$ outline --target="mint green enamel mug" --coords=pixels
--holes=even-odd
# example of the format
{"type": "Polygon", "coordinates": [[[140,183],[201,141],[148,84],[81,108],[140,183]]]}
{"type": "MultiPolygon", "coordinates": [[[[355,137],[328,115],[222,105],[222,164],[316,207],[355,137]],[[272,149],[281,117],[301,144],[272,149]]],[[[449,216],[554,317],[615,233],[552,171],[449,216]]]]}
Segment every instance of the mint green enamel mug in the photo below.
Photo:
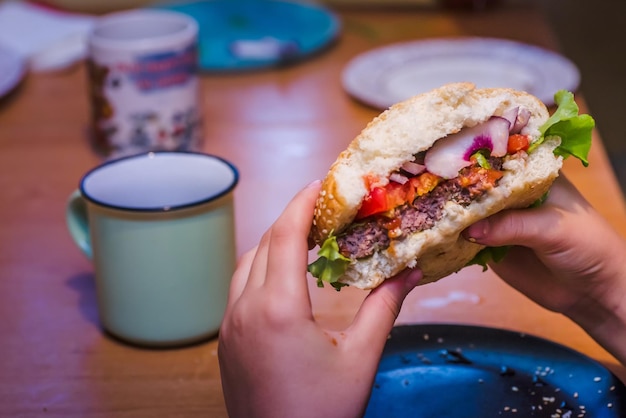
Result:
{"type": "Polygon", "coordinates": [[[155,346],[172,346],[192,343],[214,336],[218,331],[223,317],[230,281],[236,262],[233,191],[238,181],[238,171],[231,163],[212,155],[188,152],[153,152],[110,161],[90,171],[81,179],[79,188],[69,198],[66,210],[68,230],[80,249],[93,260],[99,313],[103,328],[120,339],[140,345],[155,346]]]}

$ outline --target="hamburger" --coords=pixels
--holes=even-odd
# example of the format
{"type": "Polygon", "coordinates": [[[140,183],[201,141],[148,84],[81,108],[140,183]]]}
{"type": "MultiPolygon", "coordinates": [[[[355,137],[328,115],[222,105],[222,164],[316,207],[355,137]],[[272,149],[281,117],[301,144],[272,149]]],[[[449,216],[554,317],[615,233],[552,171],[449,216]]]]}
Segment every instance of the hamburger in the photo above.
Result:
{"type": "Polygon", "coordinates": [[[529,93],[506,88],[478,88],[470,83],[451,83],[396,104],[372,120],[338,157],[323,180],[315,208],[310,237],[319,247],[318,258],[307,268],[321,287],[327,282],[337,289],[347,285],[370,290],[406,268],[420,268],[424,276],[420,285],[436,281],[472,264],[486,265],[489,260],[501,258],[506,249],[485,247],[464,239],[460,233],[472,223],[508,208],[523,208],[539,204],[559,174],[564,157],[577,156],[586,167],[594,121],[589,115],[580,115],[572,93],[562,90],[555,94],[556,109],[551,116],[545,104],[529,93]]]}

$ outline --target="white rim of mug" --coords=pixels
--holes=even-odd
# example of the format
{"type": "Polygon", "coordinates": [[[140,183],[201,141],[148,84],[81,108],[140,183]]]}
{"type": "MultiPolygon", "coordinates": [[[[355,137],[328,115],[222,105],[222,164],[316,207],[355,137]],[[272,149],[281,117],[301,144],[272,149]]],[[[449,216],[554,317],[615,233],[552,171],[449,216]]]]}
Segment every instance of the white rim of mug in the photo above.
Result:
{"type": "Polygon", "coordinates": [[[81,195],[87,200],[99,206],[103,207],[127,212],[146,213],[163,213],[186,209],[202,205],[216,200],[230,193],[235,188],[239,181],[239,171],[231,162],[221,157],[212,154],[190,151],[152,151],[124,157],[108,161],[90,170],[84,174],[80,181],[79,188],[81,195]],[[205,199],[194,200],[184,204],[153,207],[135,207],[119,205],[108,203],[89,195],[85,188],[85,184],[91,175],[103,168],[112,165],[129,160],[136,159],[153,157],[166,154],[169,155],[188,155],[206,157],[222,163],[232,172],[233,178],[230,185],[217,193],[212,194],[205,199]]]}
{"type": "Polygon", "coordinates": [[[198,32],[198,25],[195,19],[185,14],[174,11],[144,9],[111,13],[100,18],[93,28],[89,37],[89,44],[91,48],[126,51],[131,52],[136,50],[167,49],[177,47],[197,38],[198,32]],[[178,30],[152,36],[138,37],[133,39],[105,36],[102,32],[109,30],[117,25],[133,24],[139,21],[145,21],[152,20],[161,24],[165,22],[178,23],[182,27],[178,30]]]}

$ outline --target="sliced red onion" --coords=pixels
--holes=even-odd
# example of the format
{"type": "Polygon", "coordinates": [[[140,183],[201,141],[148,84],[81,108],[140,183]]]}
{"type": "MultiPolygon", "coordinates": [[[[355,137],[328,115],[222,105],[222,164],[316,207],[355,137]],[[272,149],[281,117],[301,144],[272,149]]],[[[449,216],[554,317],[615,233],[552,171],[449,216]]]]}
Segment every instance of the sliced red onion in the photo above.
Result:
{"type": "Polygon", "coordinates": [[[393,181],[400,184],[405,184],[408,180],[409,179],[405,176],[401,174],[397,173],[392,173],[390,176],[390,181],[393,181]]]}
{"type": "Polygon", "coordinates": [[[508,120],[510,124],[511,127],[513,127],[516,121],[519,111],[519,106],[518,106],[511,108],[503,112],[502,117],[508,120]]]}
{"type": "Polygon", "coordinates": [[[426,169],[425,165],[423,165],[411,161],[407,162],[406,162],[401,166],[402,170],[403,170],[410,174],[415,175],[422,173],[426,169]]]}
{"type": "Polygon", "coordinates": [[[510,130],[510,134],[516,134],[520,133],[523,128],[528,124],[531,114],[529,110],[525,108],[520,108],[515,121],[510,130]]]}
{"type": "Polygon", "coordinates": [[[508,120],[510,124],[510,129],[509,127],[510,134],[518,134],[527,124],[531,115],[530,111],[523,107],[518,106],[507,110],[503,113],[502,117],[508,120]]]}
{"type": "Polygon", "coordinates": [[[425,165],[429,172],[448,179],[456,177],[461,169],[472,164],[470,157],[476,152],[482,149],[488,150],[492,156],[500,157],[506,155],[510,124],[506,118],[494,116],[484,123],[470,128],[466,128],[455,134],[450,135],[437,141],[426,153],[425,160],[425,165]]]}

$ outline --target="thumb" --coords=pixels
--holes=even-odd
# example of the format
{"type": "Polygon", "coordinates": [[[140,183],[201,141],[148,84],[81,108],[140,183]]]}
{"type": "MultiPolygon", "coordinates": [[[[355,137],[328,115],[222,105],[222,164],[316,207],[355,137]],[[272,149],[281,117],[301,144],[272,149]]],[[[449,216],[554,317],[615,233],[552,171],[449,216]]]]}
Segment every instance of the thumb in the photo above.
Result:
{"type": "Polygon", "coordinates": [[[350,328],[354,332],[353,337],[360,340],[356,344],[361,343],[370,346],[380,345],[377,349],[382,350],[388,335],[395,322],[405,298],[412,289],[416,286],[423,276],[421,271],[406,269],[395,277],[385,281],[368,295],[361,306],[350,328]]]}
{"type": "Polygon", "coordinates": [[[463,236],[470,241],[489,246],[521,245],[535,249],[544,248],[550,244],[550,238],[555,236],[554,232],[559,224],[559,211],[547,211],[542,208],[532,208],[530,209],[506,210],[474,223],[463,232],[463,236]]]}

